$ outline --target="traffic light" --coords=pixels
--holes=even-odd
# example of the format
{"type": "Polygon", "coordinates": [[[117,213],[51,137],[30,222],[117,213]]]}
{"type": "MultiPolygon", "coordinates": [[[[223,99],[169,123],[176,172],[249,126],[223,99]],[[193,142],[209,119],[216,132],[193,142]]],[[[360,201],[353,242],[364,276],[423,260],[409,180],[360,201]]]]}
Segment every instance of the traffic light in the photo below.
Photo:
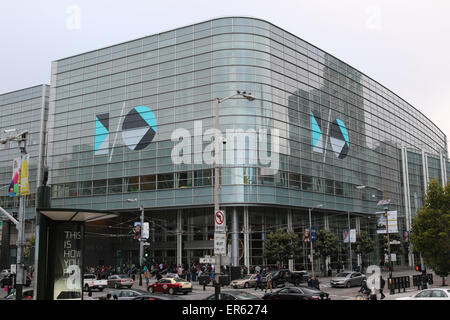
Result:
{"type": "Polygon", "coordinates": [[[147,260],[150,256],[150,247],[148,246],[144,246],[144,259],[146,259],[147,260]]]}
{"type": "Polygon", "coordinates": [[[420,264],[416,264],[415,269],[417,272],[421,272],[422,270],[421,269],[421,265],[420,264]]]}

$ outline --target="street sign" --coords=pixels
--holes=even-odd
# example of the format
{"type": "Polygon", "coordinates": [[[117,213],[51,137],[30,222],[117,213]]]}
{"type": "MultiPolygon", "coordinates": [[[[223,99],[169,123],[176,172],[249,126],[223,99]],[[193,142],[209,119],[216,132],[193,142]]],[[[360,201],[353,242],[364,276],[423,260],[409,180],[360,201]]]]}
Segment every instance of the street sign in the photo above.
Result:
{"type": "Polygon", "coordinates": [[[217,233],[217,231],[214,235],[214,254],[217,255],[226,255],[226,234],[224,233],[217,233]]]}
{"type": "Polygon", "coordinates": [[[217,211],[216,211],[214,216],[215,226],[215,232],[225,232],[225,228],[226,224],[225,219],[225,215],[223,211],[219,210],[217,211]]]}

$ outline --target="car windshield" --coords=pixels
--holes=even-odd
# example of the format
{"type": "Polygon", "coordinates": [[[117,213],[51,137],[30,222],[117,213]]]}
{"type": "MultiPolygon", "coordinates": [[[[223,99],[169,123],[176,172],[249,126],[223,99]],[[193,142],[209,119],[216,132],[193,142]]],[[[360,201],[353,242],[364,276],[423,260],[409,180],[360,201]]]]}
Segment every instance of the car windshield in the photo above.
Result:
{"type": "Polygon", "coordinates": [[[348,276],[350,274],[348,273],[339,273],[335,276],[338,277],[344,277],[344,278],[348,276]]]}
{"type": "Polygon", "coordinates": [[[119,277],[122,279],[128,279],[128,276],[126,275],[120,275],[119,277]]]}
{"type": "Polygon", "coordinates": [[[185,280],[180,278],[181,279],[174,279],[175,281],[180,283],[185,282],[187,282],[185,280]]]}

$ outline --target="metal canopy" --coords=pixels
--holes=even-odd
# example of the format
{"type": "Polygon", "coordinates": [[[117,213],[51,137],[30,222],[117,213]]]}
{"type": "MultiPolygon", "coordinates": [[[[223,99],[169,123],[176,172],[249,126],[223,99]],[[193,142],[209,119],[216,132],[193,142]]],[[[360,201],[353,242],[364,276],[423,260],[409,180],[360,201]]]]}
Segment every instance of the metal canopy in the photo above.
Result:
{"type": "Polygon", "coordinates": [[[117,217],[120,215],[117,213],[109,212],[105,211],[97,210],[69,208],[56,208],[40,209],[36,209],[43,215],[47,217],[52,220],[56,221],[90,222],[104,219],[108,219],[117,217]]]}

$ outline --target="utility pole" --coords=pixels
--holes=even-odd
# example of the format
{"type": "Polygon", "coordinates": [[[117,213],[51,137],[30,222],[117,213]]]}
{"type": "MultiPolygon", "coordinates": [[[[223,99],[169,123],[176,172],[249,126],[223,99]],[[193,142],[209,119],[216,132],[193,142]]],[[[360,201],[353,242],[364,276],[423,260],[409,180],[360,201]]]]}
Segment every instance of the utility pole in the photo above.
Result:
{"type": "MultiPolygon", "coordinates": [[[[220,187],[220,163],[221,155],[220,151],[219,134],[219,104],[227,100],[239,95],[245,98],[249,101],[256,100],[250,93],[236,91],[236,93],[228,97],[222,99],[218,98],[215,99],[215,151],[214,158],[215,156],[214,177],[214,219],[216,219],[216,214],[220,209],[219,199],[220,187]]],[[[220,288],[219,279],[221,268],[221,254],[215,254],[214,282],[215,290],[215,299],[218,300],[220,293],[220,288]]],[[[225,232],[219,232],[215,231],[214,238],[214,244],[216,241],[217,235],[221,235],[225,232]]],[[[225,212],[223,212],[223,219],[225,222],[225,212]]]]}

